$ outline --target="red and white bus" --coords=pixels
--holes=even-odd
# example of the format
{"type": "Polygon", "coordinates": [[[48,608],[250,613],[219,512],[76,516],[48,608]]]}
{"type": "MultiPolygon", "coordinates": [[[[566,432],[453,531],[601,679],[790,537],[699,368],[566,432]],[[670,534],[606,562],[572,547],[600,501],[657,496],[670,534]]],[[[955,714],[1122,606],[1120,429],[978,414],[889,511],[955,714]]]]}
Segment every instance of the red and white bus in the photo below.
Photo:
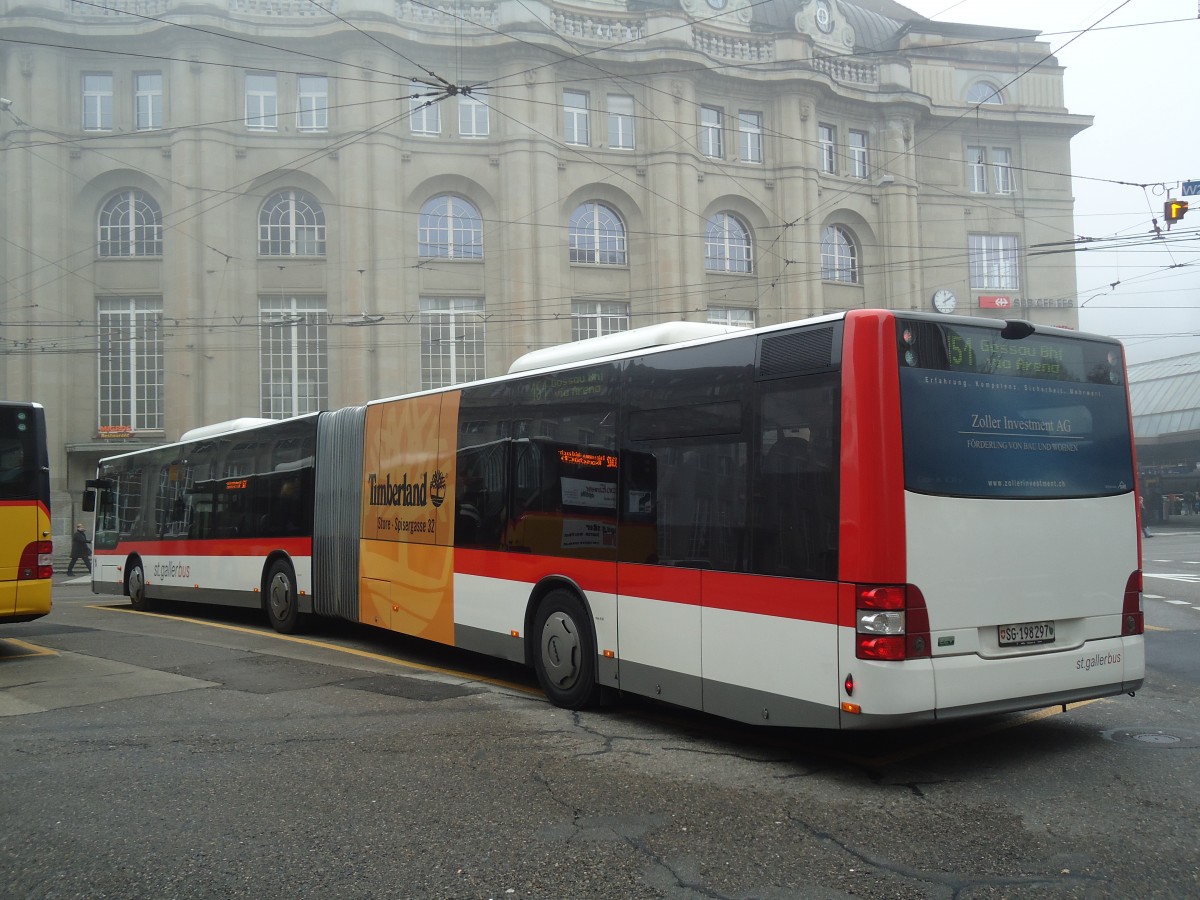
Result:
{"type": "Polygon", "coordinates": [[[550,700],[569,709],[588,706],[606,689],[635,693],[746,722],[836,728],[885,727],[1050,705],[1133,692],[1144,678],[1141,554],[1130,416],[1122,348],[1110,339],[1012,321],[861,310],[749,331],[664,325],[530,353],[503,377],[255,427],[203,433],[178,444],[103,460],[96,479],[95,591],[129,596],[137,609],[167,598],[263,607],[278,630],[293,631],[311,615],[340,617],[532,665],[550,700]]]}

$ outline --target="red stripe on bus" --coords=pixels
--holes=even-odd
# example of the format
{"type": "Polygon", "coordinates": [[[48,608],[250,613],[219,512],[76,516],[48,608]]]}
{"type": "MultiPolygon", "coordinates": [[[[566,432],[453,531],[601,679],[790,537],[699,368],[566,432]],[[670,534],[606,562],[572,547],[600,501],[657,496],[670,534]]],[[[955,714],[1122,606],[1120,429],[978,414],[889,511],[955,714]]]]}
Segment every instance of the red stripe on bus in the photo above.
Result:
{"type": "Polygon", "coordinates": [[[4,500],[0,502],[0,507],[4,508],[19,507],[36,507],[48,520],[50,517],[50,512],[48,507],[40,500],[4,500]]]}
{"type": "Polygon", "coordinates": [[[894,314],[883,310],[860,310],[847,315],[843,345],[842,382],[839,573],[842,581],[900,583],[906,581],[906,546],[904,496],[904,469],[899,387],[899,366],[894,314]]]}
{"type": "Polygon", "coordinates": [[[457,549],[455,553],[455,573],[533,584],[555,576],[568,578],[584,590],[616,594],[659,601],[831,624],[837,624],[838,585],[833,583],[721,572],[691,568],[622,564],[541,556],[519,553],[457,549]]]}
{"type": "Polygon", "coordinates": [[[265,557],[273,552],[282,551],[293,557],[308,557],[312,555],[312,537],[271,539],[267,538],[231,538],[200,540],[123,541],[114,548],[95,549],[94,555],[98,557],[125,557],[132,553],[155,556],[200,557],[265,557]]]}

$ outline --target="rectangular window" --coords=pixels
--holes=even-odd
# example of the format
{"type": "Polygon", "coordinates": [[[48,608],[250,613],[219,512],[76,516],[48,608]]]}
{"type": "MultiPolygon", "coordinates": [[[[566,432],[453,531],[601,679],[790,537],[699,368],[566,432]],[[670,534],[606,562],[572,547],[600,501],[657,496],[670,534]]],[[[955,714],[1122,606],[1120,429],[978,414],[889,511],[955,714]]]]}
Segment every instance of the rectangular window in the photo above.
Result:
{"type": "Polygon", "coordinates": [[[901,349],[900,394],[906,488],[926,494],[979,498],[1034,498],[1101,497],[1128,493],[1135,482],[1130,453],[1131,440],[1124,374],[1117,343],[1043,334],[1006,339],[999,329],[897,319],[897,343],[901,349]],[[931,370],[951,377],[930,377],[931,370]]]}
{"type": "Polygon", "coordinates": [[[480,94],[460,96],[458,108],[459,130],[459,136],[468,139],[475,139],[486,138],[490,132],[489,106],[486,101],[486,97],[480,94]]]}
{"type": "Polygon", "coordinates": [[[851,173],[854,178],[865,179],[869,176],[868,157],[868,134],[863,131],[850,130],[848,134],[848,139],[851,173]]]}
{"type": "Polygon", "coordinates": [[[1011,150],[1007,148],[995,147],[992,151],[992,163],[994,175],[995,191],[999,194],[1011,194],[1015,192],[1015,183],[1012,165],[1012,157],[1011,150]]]}
{"type": "Polygon", "coordinates": [[[820,167],[822,172],[833,174],[837,172],[836,161],[836,130],[832,125],[820,124],[818,128],[818,139],[820,159],[820,167]]]}
{"type": "Polygon", "coordinates": [[[707,310],[707,319],[708,323],[733,327],[754,328],[754,310],[742,308],[714,306],[709,306],[707,310]]]}
{"type": "Polygon", "coordinates": [[[739,158],[742,162],[753,163],[763,163],[762,114],[758,112],[741,110],[738,114],[739,142],[739,158]]]}
{"type": "Polygon", "coordinates": [[[82,89],[82,130],[87,131],[111,131],[113,126],[113,75],[108,73],[83,74],[82,89]]]}
{"type": "Polygon", "coordinates": [[[634,118],[634,97],[622,95],[608,95],[608,139],[609,147],[613,149],[631,150],[635,149],[634,118]]]}
{"type": "Polygon", "coordinates": [[[614,301],[572,301],[572,341],[626,331],[630,328],[629,308],[627,303],[614,301]]]}
{"type": "Polygon", "coordinates": [[[967,150],[968,182],[969,191],[973,193],[988,193],[987,156],[986,148],[979,146],[969,146],[967,150]]]}
{"type": "Polygon", "coordinates": [[[99,425],[104,433],[155,431],[164,429],[163,396],[164,376],[161,297],[125,298],[105,298],[98,300],[99,336],[99,425]]]}
{"type": "Polygon", "coordinates": [[[431,102],[437,96],[437,91],[419,82],[411,82],[410,87],[411,92],[410,107],[410,130],[412,134],[423,136],[439,136],[441,131],[440,114],[440,107],[437,102],[431,102]]]}
{"type": "Polygon", "coordinates": [[[723,136],[723,112],[720,108],[705,106],[701,106],[701,151],[704,156],[711,158],[724,159],[723,136]]]}
{"type": "Polygon", "coordinates": [[[320,410],[328,405],[327,314],[325,297],[319,296],[286,296],[282,297],[260,297],[260,397],[261,415],[267,418],[282,419],[320,410]]]}
{"type": "Polygon", "coordinates": [[[421,389],[432,389],[482,379],[485,375],[485,337],[484,300],[480,298],[432,298],[424,297],[420,299],[421,319],[421,389]]]}
{"type": "Polygon", "coordinates": [[[590,144],[589,122],[588,115],[588,95],[582,92],[570,91],[564,91],[563,96],[564,130],[564,141],[569,144],[586,146],[590,144]]]}
{"type": "Polygon", "coordinates": [[[1017,246],[1017,235],[968,234],[969,251],[970,285],[972,289],[1016,290],[1019,286],[1017,246]]]}
{"type": "Polygon", "coordinates": [[[163,126],[163,81],[161,73],[142,73],[135,75],[135,126],[138,131],[155,130],[163,126]]]}
{"type": "Polygon", "coordinates": [[[273,131],[277,129],[278,100],[277,87],[277,78],[276,74],[254,73],[247,73],[245,85],[245,122],[247,129],[257,131],[273,131]]]}
{"type": "Polygon", "coordinates": [[[298,79],[298,130],[302,132],[324,132],[328,130],[328,79],[324,76],[302,75],[298,79]]]}

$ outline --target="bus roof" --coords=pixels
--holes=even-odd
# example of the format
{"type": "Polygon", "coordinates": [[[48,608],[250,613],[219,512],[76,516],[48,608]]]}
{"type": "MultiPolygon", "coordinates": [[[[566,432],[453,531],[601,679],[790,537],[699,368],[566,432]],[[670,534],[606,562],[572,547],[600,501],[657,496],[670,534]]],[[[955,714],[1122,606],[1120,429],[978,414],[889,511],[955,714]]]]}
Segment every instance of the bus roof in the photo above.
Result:
{"type": "Polygon", "coordinates": [[[178,440],[182,442],[213,437],[222,434],[275,423],[282,420],[250,417],[243,417],[236,419],[197,427],[184,432],[178,440]]]}
{"type": "Polygon", "coordinates": [[[517,358],[508,369],[509,374],[559,366],[572,363],[611,356],[631,351],[734,333],[745,333],[748,329],[709,323],[680,321],[660,323],[630,330],[533,350],[517,358]]]}

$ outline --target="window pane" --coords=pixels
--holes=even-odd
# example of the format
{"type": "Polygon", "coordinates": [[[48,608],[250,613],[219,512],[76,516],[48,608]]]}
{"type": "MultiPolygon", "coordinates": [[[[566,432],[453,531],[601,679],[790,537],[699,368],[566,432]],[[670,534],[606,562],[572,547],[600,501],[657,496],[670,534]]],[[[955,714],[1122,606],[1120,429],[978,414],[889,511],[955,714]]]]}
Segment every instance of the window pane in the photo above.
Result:
{"type": "Polygon", "coordinates": [[[162,256],[162,212],[154,199],[142,191],[121,191],[105,203],[100,212],[98,226],[98,252],[101,257],[140,256],[162,256]]]}
{"type": "Polygon", "coordinates": [[[260,406],[263,417],[281,419],[319,410],[328,405],[327,372],[326,298],[318,296],[287,296],[283,297],[260,297],[260,406]]]}
{"type": "Polygon", "coordinates": [[[485,337],[484,302],[482,298],[424,298],[420,299],[421,317],[421,379],[422,389],[431,389],[485,378],[485,337]]]}
{"type": "Polygon", "coordinates": [[[411,116],[410,121],[411,132],[416,135],[431,136],[440,135],[441,128],[440,121],[440,106],[432,100],[437,96],[437,92],[431,88],[418,82],[411,82],[410,87],[411,92],[410,109],[411,116]]]}
{"type": "Polygon", "coordinates": [[[305,132],[322,132],[328,129],[328,93],[327,78],[323,76],[298,76],[298,130],[305,132]]]}
{"type": "Polygon", "coordinates": [[[579,207],[571,217],[568,235],[570,262],[604,265],[627,265],[624,225],[617,214],[606,205],[595,203],[586,203],[579,207]]]}
{"type": "Polygon", "coordinates": [[[564,126],[564,141],[569,144],[586,145],[590,144],[587,102],[588,98],[586,93],[570,91],[564,91],[563,98],[564,126]]]}
{"type": "Polygon", "coordinates": [[[162,73],[145,73],[135,76],[135,125],[138,130],[151,130],[161,128],[163,123],[162,105],[163,101],[162,73]]]}
{"type": "Polygon", "coordinates": [[[632,97],[620,95],[608,95],[608,140],[610,148],[617,149],[634,149],[635,145],[634,132],[634,101],[632,97]]]}
{"type": "Polygon", "coordinates": [[[721,109],[713,107],[701,107],[701,151],[704,156],[712,158],[723,158],[723,113],[721,109]]]}
{"type": "Polygon", "coordinates": [[[858,131],[850,131],[848,138],[850,153],[851,173],[854,177],[864,179],[868,177],[868,145],[866,132],[858,131]]]}
{"type": "Polygon", "coordinates": [[[748,228],[736,217],[725,213],[719,213],[708,221],[706,229],[705,254],[707,271],[749,273],[752,269],[751,242],[748,228]]]}
{"type": "Polygon", "coordinates": [[[825,229],[822,238],[822,280],[857,283],[859,279],[859,275],[856,246],[849,233],[841,226],[831,226],[825,229]]]}
{"type": "Polygon", "coordinates": [[[572,301],[572,341],[626,331],[630,325],[628,304],[614,301],[572,301]]]}
{"type": "Polygon", "coordinates": [[[99,368],[98,395],[100,428],[107,433],[163,430],[163,388],[164,378],[161,297],[146,298],[98,298],[99,337],[99,368]]]}
{"type": "Polygon", "coordinates": [[[286,191],[273,195],[264,205],[259,216],[259,254],[263,256],[324,256],[326,247],[325,216],[322,208],[315,198],[303,191],[286,191]]]}
{"type": "Polygon", "coordinates": [[[251,73],[246,75],[246,109],[245,124],[249,130],[275,130],[277,126],[277,105],[276,76],[272,74],[257,74],[251,73]]]}
{"type": "Polygon", "coordinates": [[[489,108],[486,102],[486,98],[481,96],[461,96],[459,102],[459,136],[465,138],[478,138],[487,137],[489,133],[489,108]]]}
{"type": "Polygon", "coordinates": [[[822,124],[818,126],[819,150],[821,171],[828,173],[836,173],[836,132],[832,126],[822,124]]]}
{"type": "Polygon", "coordinates": [[[762,141],[762,114],[757,112],[741,111],[738,116],[739,128],[739,157],[743,162],[758,163],[763,162],[762,141]]]}
{"type": "Polygon", "coordinates": [[[106,131],[112,129],[113,97],[113,76],[109,74],[89,74],[83,76],[82,111],[82,129],[89,131],[106,131]]]}
{"type": "Polygon", "coordinates": [[[419,220],[418,233],[418,251],[421,258],[475,259],[483,256],[482,219],[477,209],[467,201],[453,196],[434,197],[423,206],[419,220]]]}
{"type": "Polygon", "coordinates": [[[1017,253],[1017,237],[1013,235],[968,234],[970,280],[972,288],[1014,290],[1019,288],[1017,253]]]}

